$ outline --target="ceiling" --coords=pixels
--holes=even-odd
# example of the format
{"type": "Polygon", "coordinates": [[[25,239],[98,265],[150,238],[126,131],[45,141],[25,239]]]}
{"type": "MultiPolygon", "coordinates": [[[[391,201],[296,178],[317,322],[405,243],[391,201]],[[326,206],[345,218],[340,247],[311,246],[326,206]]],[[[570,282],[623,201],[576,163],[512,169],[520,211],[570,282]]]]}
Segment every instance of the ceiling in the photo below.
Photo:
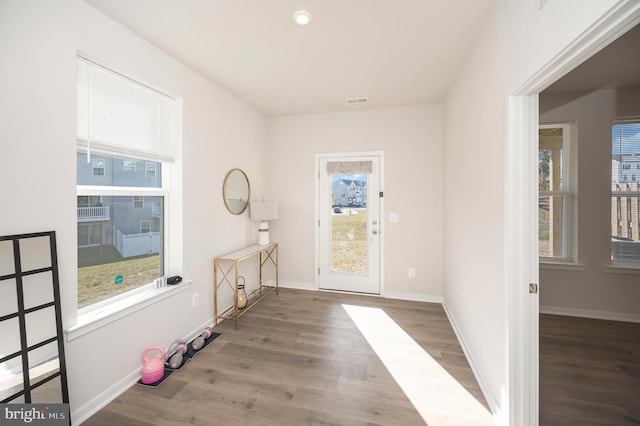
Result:
{"type": "Polygon", "coordinates": [[[442,102],[465,57],[474,45],[497,0],[183,0],[85,0],[85,1],[236,96],[269,116],[442,102]],[[296,26],[291,15],[298,9],[307,9],[314,17],[308,26],[296,26]],[[369,97],[368,104],[347,104],[346,98],[369,97]]]}
{"type": "Polygon", "coordinates": [[[543,91],[543,94],[570,92],[589,92],[601,89],[623,87],[640,86],[640,24],[626,33],[543,91]]]}

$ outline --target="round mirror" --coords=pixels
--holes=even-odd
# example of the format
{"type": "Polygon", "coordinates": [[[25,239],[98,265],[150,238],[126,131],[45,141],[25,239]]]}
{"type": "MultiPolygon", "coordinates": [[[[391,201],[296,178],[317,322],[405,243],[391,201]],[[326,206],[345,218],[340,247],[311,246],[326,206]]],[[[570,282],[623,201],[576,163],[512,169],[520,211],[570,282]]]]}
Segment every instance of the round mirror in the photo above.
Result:
{"type": "Polygon", "coordinates": [[[245,173],[239,169],[233,169],[227,173],[223,185],[223,197],[225,205],[232,214],[238,215],[244,212],[247,207],[250,193],[250,187],[248,179],[245,173]]]}

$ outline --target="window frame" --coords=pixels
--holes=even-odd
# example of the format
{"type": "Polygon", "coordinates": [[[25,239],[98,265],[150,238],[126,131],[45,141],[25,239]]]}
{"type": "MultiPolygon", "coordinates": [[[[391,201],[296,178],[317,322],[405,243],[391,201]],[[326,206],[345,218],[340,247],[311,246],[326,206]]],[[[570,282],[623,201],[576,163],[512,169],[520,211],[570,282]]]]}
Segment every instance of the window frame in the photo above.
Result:
{"type": "MultiPolygon", "coordinates": [[[[161,277],[167,275],[181,264],[181,255],[172,240],[181,243],[181,230],[176,221],[181,219],[181,210],[178,206],[172,216],[171,185],[181,182],[181,175],[172,176],[172,172],[175,153],[173,146],[177,145],[181,138],[179,130],[181,125],[182,102],[175,97],[148,85],[135,78],[128,77],[121,73],[105,67],[94,61],[81,56],[77,56],[78,63],[88,64],[88,73],[92,68],[107,72],[115,77],[169,99],[171,102],[164,111],[170,111],[170,126],[165,128],[165,138],[160,145],[133,145],[122,143],[120,139],[91,139],[91,133],[84,133],[91,125],[91,117],[87,123],[84,117],[80,118],[86,110],[79,105],[87,106],[91,99],[78,100],[78,127],[76,155],[84,152],[92,163],[91,175],[95,176],[93,168],[93,153],[98,157],[104,155],[110,157],[111,161],[103,160],[103,175],[109,173],[108,167],[117,167],[112,160],[117,157],[131,161],[127,166],[123,164],[123,173],[138,172],[137,162],[145,163],[144,176],[156,179],[160,187],[119,186],[91,185],[79,185],[76,179],[76,197],[87,196],[112,197],[128,197],[141,196],[144,204],[144,197],[161,197],[162,217],[162,231],[160,261],[161,277]]],[[[78,323],[101,321],[105,316],[110,315],[126,306],[138,305],[142,306],[164,293],[166,289],[156,289],[158,280],[154,278],[152,282],[140,285],[123,293],[112,295],[78,309],[78,323]],[[140,298],[139,294],[145,294],[145,298],[140,298]]],[[[87,82],[78,77],[79,97],[84,96],[91,91],[80,93],[80,87],[91,83],[91,77],[87,82]]],[[[175,197],[180,198],[179,192],[175,197]]]]}
{"type": "MultiPolygon", "coordinates": [[[[552,123],[540,123],[538,129],[562,128],[562,159],[561,164],[562,186],[560,190],[542,191],[538,188],[538,200],[542,197],[558,197],[562,199],[561,232],[562,243],[560,256],[539,256],[539,262],[550,264],[556,263],[567,264],[577,264],[578,260],[577,227],[578,216],[577,201],[577,146],[575,122],[554,122],[552,123]]],[[[538,153],[541,149],[539,140],[538,141],[538,153]]]]}
{"type": "MultiPolygon", "coordinates": [[[[610,209],[609,226],[612,227],[614,222],[613,213],[614,208],[613,206],[614,198],[620,196],[621,198],[634,197],[640,197],[640,184],[637,178],[636,174],[631,173],[631,179],[628,179],[629,174],[622,174],[620,181],[621,184],[636,184],[638,188],[634,191],[614,191],[613,187],[614,181],[613,172],[614,174],[614,156],[613,152],[614,144],[613,134],[614,126],[628,124],[635,124],[640,125],[640,117],[636,116],[632,117],[617,117],[611,123],[611,156],[610,160],[611,166],[610,170],[611,176],[610,182],[611,186],[610,197],[610,209]]],[[[611,255],[605,271],[607,272],[620,273],[639,273],[640,267],[640,259],[623,259],[625,258],[613,259],[611,255]]],[[[635,240],[640,244],[640,218],[635,219],[639,222],[636,226],[636,236],[635,240]]],[[[618,169],[632,171],[632,164],[625,165],[621,161],[618,169]]],[[[610,251],[613,254],[614,249],[613,244],[613,229],[611,229],[611,238],[609,243],[610,251]]],[[[636,163],[636,171],[640,166],[640,164],[636,163]]],[[[640,206],[640,200],[636,200],[636,204],[640,206]]],[[[636,215],[640,215],[640,207],[636,213],[636,215]]],[[[617,237],[622,237],[618,234],[617,237]]]]}

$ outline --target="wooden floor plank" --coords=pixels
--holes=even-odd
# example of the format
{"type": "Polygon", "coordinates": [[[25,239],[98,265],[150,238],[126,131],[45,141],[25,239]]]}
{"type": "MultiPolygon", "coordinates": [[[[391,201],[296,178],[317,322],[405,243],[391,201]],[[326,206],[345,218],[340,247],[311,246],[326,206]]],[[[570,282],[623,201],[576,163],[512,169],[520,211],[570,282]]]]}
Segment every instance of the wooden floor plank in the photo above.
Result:
{"type": "MultiPolygon", "coordinates": [[[[186,425],[246,425],[425,425],[424,419],[382,362],[342,305],[365,306],[382,310],[415,340],[420,347],[449,373],[450,378],[465,387],[473,397],[486,407],[486,403],[441,305],[326,292],[316,292],[282,289],[279,295],[271,294],[243,316],[238,331],[229,320],[214,327],[222,335],[158,388],[134,386],[89,419],[87,425],[123,424],[186,425]]],[[[436,423],[443,426],[459,414],[459,425],[469,424],[460,401],[453,401],[459,413],[447,413],[448,422],[436,423]]],[[[440,414],[434,409],[434,420],[440,414]]],[[[416,380],[430,380],[418,376],[416,380]]]]}
{"type": "Polygon", "coordinates": [[[380,399],[373,399],[350,393],[346,394],[335,392],[328,392],[302,387],[296,391],[293,401],[294,405],[308,408],[331,407],[331,411],[342,416],[345,425],[358,419],[371,423],[405,425],[418,425],[425,423],[413,407],[408,407],[386,402],[380,399]]]}
{"type": "MultiPolygon", "coordinates": [[[[381,308],[459,383],[487,408],[486,402],[441,306],[437,304],[402,301],[335,293],[308,292],[282,289],[280,295],[271,295],[241,318],[238,331],[228,320],[215,328],[223,335],[157,388],[134,386],[88,420],[87,425],[313,425],[417,425],[426,423],[345,312],[343,304],[381,308]]],[[[640,324],[540,315],[540,426],[585,425],[640,425],[640,324]]],[[[456,424],[465,425],[467,421],[462,414],[456,424]]]]}
{"type": "Polygon", "coordinates": [[[613,425],[620,426],[640,424],[640,378],[636,373],[640,368],[640,353],[636,349],[640,340],[640,324],[550,315],[540,315],[540,426],[587,425],[613,425]]]}

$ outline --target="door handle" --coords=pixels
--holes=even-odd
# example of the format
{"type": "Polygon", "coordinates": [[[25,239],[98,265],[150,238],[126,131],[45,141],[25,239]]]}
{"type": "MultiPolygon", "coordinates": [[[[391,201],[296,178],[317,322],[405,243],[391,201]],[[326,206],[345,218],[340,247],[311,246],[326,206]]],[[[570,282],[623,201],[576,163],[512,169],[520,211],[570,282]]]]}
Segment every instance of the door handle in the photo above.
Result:
{"type": "Polygon", "coordinates": [[[378,231],[377,230],[373,230],[372,233],[374,235],[378,234],[378,231]]]}

